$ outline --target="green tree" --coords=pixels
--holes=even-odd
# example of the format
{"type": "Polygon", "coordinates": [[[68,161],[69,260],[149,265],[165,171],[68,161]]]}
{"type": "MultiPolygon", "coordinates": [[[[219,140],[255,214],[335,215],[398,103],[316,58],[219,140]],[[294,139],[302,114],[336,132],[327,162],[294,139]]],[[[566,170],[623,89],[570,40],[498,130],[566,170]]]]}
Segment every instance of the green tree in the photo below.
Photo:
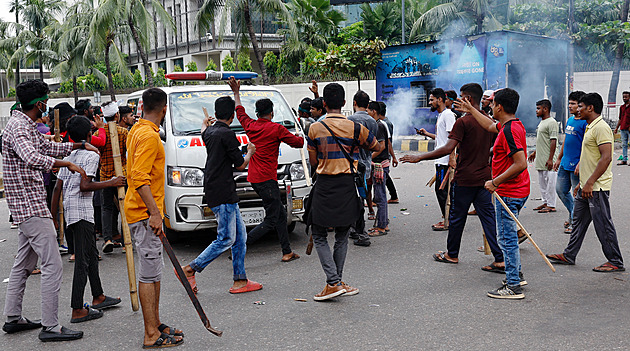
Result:
{"type": "Polygon", "coordinates": [[[624,49],[626,45],[630,40],[630,26],[628,22],[629,9],[630,5],[630,0],[624,0],[622,8],[620,12],[620,21],[615,21],[615,25],[607,28],[609,33],[614,33],[617,37],[617,41],[614,64],[608,96],[608,105],[616,105],[616,100],[621,68],[624,55],[624,49]]]}
{"type": "Polygon", "coordinates": [[[253,70],[252,66],[252,62],[250,58],[249,53],[248,51],[241,51],[237,56],[237,70],[240,71],[251,71],[253,70]]]}
{"type": "MultiPolygon", "coordinates": [[[[137,88],[142,88],[144,87],[144,83],[140,70],[136,69],[133,74],[132,77],[131,82],[132,80],[132,87],[137,88]]],[[[163,86],[161,85],[156,85],[159,83],[155,82],[156,86],[163,86]]],[[[158,69],[158,76],[160,71],[158,69]]]]}
{"type": "Polygon", "coordinates": [[[231,56],[226,56],[222,61],[222,71],[234,71],[236,68],[234,61],[231,56]]]}
{"type": "Polygon", "coordinates": [[[197,64],[193,61],[192,61],[185,65],[186,67],[186,71],[189,72],[196,72],[198,69],[197,64]]]}
{"type": "Polygon", "coordinates": [[[161,68],[159,68],[155,77],[155,86],[162,87],[164,87],[168,85],[167,79],[166,79],[165,75],[165,71],[161,68]]]}
{"type": "Polygon", "coordinates": [[[218,69],[218,68],[215,62],[211,59],[208,62],[207,67],[206,65],[205,71],[210,71],[208,70],[217,71],[218,69]]]}
{"type": "Polygon", "coordinates": [[[267,51],[264,56],[263,61],[268,71],[269,76],[271,77],[275,77],[278,69],[278,58],[273,51],[267,51]]]}
{"type": "Polygon", "coordinates": [[[344,44],[361,42],[367,38],[364,27],[364,21],[359,21],[352,24],[341,29],[337,35],[333,42],[338,45],[344,44]]]}
{"type": "Polygon", "coordinates": [[[360,88],[360,81],[362,73],[374,71],[377,64],[382,60],[380,51],[386,47],[385,41],[379,40],[374,40],[372,41],[365,41],[357,44],[335,45],[330,45],[328,49],[325,53],[319,53],[318,58],[319,64],[324,74],[340,73],[349,75],[358,79],[359,90],[360,88]]]}

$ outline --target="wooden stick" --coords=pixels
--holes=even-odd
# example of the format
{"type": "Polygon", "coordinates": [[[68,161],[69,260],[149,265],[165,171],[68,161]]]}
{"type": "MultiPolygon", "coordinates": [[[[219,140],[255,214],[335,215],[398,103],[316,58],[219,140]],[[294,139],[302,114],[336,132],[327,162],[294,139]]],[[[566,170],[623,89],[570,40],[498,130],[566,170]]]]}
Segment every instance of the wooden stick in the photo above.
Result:
{"type": "MultiPolygon", "coordinates": [[[[63,246],[65,229],[64,218],[63,194],[61,189],[60,195],[58,211],[59,219],[59,244],[63,246]]],[[[59,109],[54,109],[54,142],[61,142],[62,140],[60,134],[60,122],[59,109]]]]}
{"type": "MultiPolygon", "coordinates": [[[[135,267],[133,255],[133,248],[131,240],[131,236],[124,210],[124,205],[125,191],[124,187],[117,187],[117,193],[118,207],[121,215],[122,227],[126,259],[129,284],[129,288],[132,308],[133,311],[139,311],[139,303],[136,282],[135,267]]],[[[108,127],[110,136],[115,173],[117,177],[123,176],[123,170],[116,122],[112,121],[108,123],[108,127]]]]}
{"type": "Polygon", "coordinates": [[[524,227],[516,217],[505,203],[501,197],[495,192],[492,193],[512,218],[523,231],[530,241],[534,246],[538,252],[543,258],[546,263],[551,269],[554,273],[556,271],[555,268],[541,250],[531,237],[527,230],[524,227]]]}
{"type": "Polygon", "coordinates": [[[454,173],[454,169],[450,167],[449,166],[448,171],[449,187],[447,196],[445,212],[444,225],[445,229],[449,227],[449,221],[451,202],[451,191],[453,184],[454,173]]]}
{"type": "Polygon", "coordinates": [[[430,182],[427,182],[426,186],[431,187],[432,187],[436,180],[436,175],[432,175],[434,176],[428,181],[430,182]]]}
{"type": "Polygon", "coordinates": [[[483,232],[483,240],[484,254],[486,255],[490,255],[492,254],[491,250],[489,246],[485,232],[483,232]]]}
{"type": "Polygon", "coordinates": [[[303,147],[299,148],[302,163],[305,175],[305,178],[307,186],[312,186],[312,181],[310,175],[309,168],[308,168],[304,150],[303,151],[303,147]]]}

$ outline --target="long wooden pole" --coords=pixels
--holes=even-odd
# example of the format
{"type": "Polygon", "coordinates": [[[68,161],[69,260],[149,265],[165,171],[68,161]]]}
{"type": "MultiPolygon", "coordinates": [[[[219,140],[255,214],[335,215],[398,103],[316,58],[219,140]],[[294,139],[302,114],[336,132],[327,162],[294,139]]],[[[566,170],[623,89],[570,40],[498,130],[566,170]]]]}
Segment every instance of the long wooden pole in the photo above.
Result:
{"type": "MultiPolygon", "coordinates": [[[[450,167],[448,169],[448,176],[449,182],[447,198],[446,203],[444,223],[444,227],[447,228],[449,227],[449,221],[451,202],[451,194],[454,175],[454,169],[450,167]]],[[[445,179],[447,178],[446,176],[445,179]]]]}
{"type": "Polygon", "coordinates": [[[541,250],[531,237],[530,235],[524,227],[516,217],[505,203],[501,197],[495,192],[493,192],[494,197],[498,200],[507,212],[517,224],[523,231],[538,252],[543,258],[546,263],[551,269],[554,273],[556,271],[555,268],[541,250]]]}
{"type": "MultiPolygon", "coordinates": [[[[133,249],[130,232],[124,211],[124,205],[125,191],[124,187],[117,187],[117,199],[121,216],[123,236],[125,251],[129,284],[129,288],[132,308],[133,311],[139,311],[139,303],[136,282],[135,267],[133,255],[133,249]]],[[[117,177],[123,176],[123,170],[116,122],[110,121],[108,125],[110,136],[115,173],[117,177]]]]}
{"type": "MultiPolygon", "coordinates": [[[[60,245],[63,245],[64,239],[65,226],[64,221],[64,216],[63,195],[60,191],[59,205],[58,209],[59,221],[59,241],[60,245]]],[[[54,142],[61,142],[60,129],[60,122],[59,109],[54,109],[54,142]]]]}

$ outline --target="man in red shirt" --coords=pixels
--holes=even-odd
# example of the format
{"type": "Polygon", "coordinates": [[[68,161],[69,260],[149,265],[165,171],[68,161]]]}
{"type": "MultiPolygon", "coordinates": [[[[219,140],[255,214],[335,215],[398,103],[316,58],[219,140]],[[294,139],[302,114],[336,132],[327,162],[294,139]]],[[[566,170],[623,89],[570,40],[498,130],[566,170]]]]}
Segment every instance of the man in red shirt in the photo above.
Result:
{"type": "Polygon", "coordinates": [[[248,235],[248,243],[254,242],[271,231],[275,230],[279,238],[283,253],[282,262],[289,262],[300,257],[291,250],[288,236],[286,212],[283,205],[277,179],[278,158],[280,145],[282,141],[294,148],[301,148],[304,144],[304,139],[289,132],[286,127],[272,121],[274,114],[272,101],[268,99],[261,99],[256,102],[257,120],[250,119],[241,103],[240,96],[240,82],[231,77],[229,83],[235,97],[237,118],[245,130],[250,140],[256,147],[256,152],[251,159],[248,170],[248,180],[257,194],[261,197],[266,214],[263,222],[253,229],[248,235]]]}
{"type": "Polygon", "coordinates": [[[622,95],[624,104],[620,108],[618,123],[615,129],[615,134],[621,129],[622,151],[622,160],[616,165],[627,165],[628,158],[627,154],[630,132],[630,91],[624,91],[622,95]]]}
{"type": "MultiPolygon", "coordinates": [[[[492,105],[493,117],[500,122],[496,123],[473,107],[467,100],[460,99],[455,103],[458,110],[472,114],[478,123],[485,129],[498,135],[493,147],[492,170],[492,179],[485,183],[485,187],[490,193],[495,192],[502,197],[512,213],[517,216],[527,200],[530,193],[530,178],[527,170],[526,141],[526,133],[523,124],[515,116],[519,100],[519,94],[513,89],[506,88],[496,91],[492,105]]],[[[506,278],[501,287],[493,291],[488,292],[488,297],[504,299],[520,299],[524,298],[521,287],[527,284],[521,274],[520,254],[516,222],[497,199],[496,204],[497,233],[505,261],[505,268],[506,278]]]]}

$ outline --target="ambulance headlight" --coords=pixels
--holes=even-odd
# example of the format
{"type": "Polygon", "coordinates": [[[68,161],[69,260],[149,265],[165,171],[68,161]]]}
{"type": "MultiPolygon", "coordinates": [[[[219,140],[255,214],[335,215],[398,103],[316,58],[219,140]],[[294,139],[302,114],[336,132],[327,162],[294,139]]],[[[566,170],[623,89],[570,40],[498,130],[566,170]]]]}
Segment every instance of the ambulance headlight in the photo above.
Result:
{"type": "Polygon", "coordinates": [[[290,167],[289,171],[291,179],[292,180],[304,180],[305,178],[305,172],[302,164],[300,163],[293,163],[290,167]]]}
{"type": "Polygon", "coordinates": [[[203,186],[203,182],[204,174],[202,170],[197,168],[173,167],[168,167],[168,184],[171,186],[198,187],[203,186]]]}

